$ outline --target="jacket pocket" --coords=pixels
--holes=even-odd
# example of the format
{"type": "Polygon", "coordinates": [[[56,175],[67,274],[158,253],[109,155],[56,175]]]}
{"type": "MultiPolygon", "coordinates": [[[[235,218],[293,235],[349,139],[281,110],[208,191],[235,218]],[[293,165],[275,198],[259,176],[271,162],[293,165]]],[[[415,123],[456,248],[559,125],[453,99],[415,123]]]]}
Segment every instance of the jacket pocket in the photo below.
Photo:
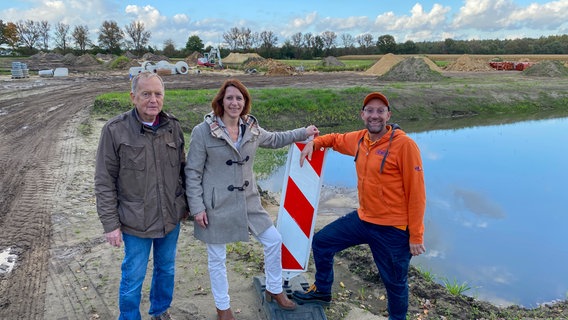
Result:
{"type": "Polygon", "coordinates": [[[176,167],[179,166],[180,161],[180,157],[179,148],[176,142],[170,142],[166,144],[167,153],[172,167],[176,167]]]}
{"type": "Polygon", "coordinates": [[[119,149],[120,163],[122,169],[128,169],[141,171],[145,169],[145,157],[144,146],[135,146],[126,144],[122,144],[119,149]]]}
{"type": "Polygon", "coordinates": [[[131,229],[142,232],[146,230],[148,224],[145,220],[144,207],[144,201],[127,201],[123,199],[119,199],[119,217],[121,224],[131,229]]]}

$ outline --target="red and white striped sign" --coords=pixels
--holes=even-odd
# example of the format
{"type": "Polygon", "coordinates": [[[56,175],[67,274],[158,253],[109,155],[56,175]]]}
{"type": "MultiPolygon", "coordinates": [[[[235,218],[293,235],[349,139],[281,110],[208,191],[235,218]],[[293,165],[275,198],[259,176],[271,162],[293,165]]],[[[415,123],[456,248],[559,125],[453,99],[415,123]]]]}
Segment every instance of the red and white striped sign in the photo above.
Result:
{"type": "Polygon", "coordinates": [[[304,147],[305,143],[295,143],[290,146],[286,167],[277,222],[277,228],[282,236],[283,241],[282,250],[283,277],[286,281],[307,270],[311,246],[317,214],[317,210],[322,183],[322,174],[326,151],[314,150],[311,161],[305,160],[303,166],[299,164],[300,154],[304,147]]]}

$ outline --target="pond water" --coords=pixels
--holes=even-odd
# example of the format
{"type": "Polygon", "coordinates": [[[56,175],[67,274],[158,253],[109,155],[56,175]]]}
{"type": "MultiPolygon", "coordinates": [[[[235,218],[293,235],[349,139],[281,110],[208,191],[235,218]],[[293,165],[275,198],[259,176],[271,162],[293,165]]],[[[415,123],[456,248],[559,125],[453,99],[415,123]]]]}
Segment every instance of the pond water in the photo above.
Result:
{"type": "MultiPolygon", "coordinates": [[[[551,119],[519,122],[510,124],[473,127],[450,130],[439,130],[408,134],[418,143],[422,153],[427,193],[427,206],[425,218],[425,243],[428,253],[412,259],[412,264],[436,276],[436,282],[465,283],[471,288],[465,294],[500,305],[518,304],[527,307],[535,307],[539,304],[568,298],[568,187],[568,118],[551,119]]],[[[356,188],[353,158],[329,151],[323,176],[323,185],[356,188]]],[[[260,187],[273,191],[280,192],[284,170],[277,170],[269,179],[259,180],[260,187]]]]}

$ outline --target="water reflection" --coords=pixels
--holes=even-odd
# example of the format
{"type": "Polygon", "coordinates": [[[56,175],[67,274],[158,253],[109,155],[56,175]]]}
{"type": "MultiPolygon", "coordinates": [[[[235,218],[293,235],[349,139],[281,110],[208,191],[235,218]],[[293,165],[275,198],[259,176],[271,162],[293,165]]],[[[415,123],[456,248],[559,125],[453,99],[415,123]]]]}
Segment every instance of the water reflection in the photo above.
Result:
{"type": "MultiPolygon", "coordinates": [[[[502,305],[518,304],[533,308],[539,303],[568,298],[568,242],[565,237],[568,223],[568,192],[565,187],[568,177],[568,118],[559,118],[509,124],[451,130],[440,130],[409,134],[418,144],[422,152],[427,187],[426,238],[427,254],[413,259],[412,263],[435,274],[440,283],[445,278],[452,282],[467,282],[472,288],[467,294],[502,305]]],[[[324,173],[324,185],[356,188],[355,172],[352,158],[330,151],[324,173]]],[[[279,192],[282,184],[282,171],[278,170],[272,178],[258,182],[264,188],[279,192]]]]}

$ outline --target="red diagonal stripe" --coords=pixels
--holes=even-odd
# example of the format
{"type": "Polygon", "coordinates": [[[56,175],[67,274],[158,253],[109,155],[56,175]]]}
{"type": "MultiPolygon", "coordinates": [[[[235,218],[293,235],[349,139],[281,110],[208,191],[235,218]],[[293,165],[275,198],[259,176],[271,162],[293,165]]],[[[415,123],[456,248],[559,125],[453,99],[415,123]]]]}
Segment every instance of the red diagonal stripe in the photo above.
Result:
{"type": "Polygon", "coordinates": [[[282,248],[282,253],[281,251],[282,259],[282,267],[285,269],[292,269],[294,270],[303,269],[303,268],[297,260],[290,252],[283,243],[282,248]]]}
{"type": "MultiPolygon", "coordinates": [[[[319,150],[314,150],[312,154],[312,160],[307,162],[312,166],[313,170],[317,173],[318,177],[321,177],[321,172],[323,167],[323,163],[324,157],[325,152],[318,149],[319,150]]],[[[301,152],[305,146],[305,144],[301,143],[296,143],[296,144],[300,151],[301,152]]]]}
{"type": "Polygon", "coordinates": [[[284,207],[300,228],[303,231],[307,238],[309,238],[309,234],[311,229],[311,225],[314,212],[314,209],[310,203],[298,187],[290,177],[288,177],[288,181],[284,203],[284,207]]]}

